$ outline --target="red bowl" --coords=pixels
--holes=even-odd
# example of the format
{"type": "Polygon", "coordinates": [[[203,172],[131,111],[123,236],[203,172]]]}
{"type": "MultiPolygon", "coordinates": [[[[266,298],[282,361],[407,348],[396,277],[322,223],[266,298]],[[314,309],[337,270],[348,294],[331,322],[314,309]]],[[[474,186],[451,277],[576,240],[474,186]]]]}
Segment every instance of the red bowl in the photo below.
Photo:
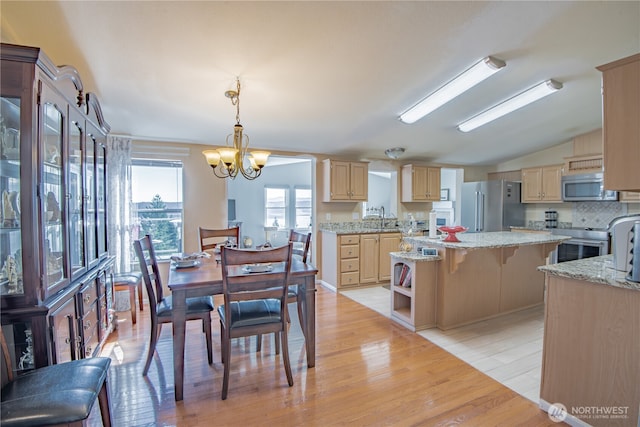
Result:
{"type": "Polygon", "coordinates": [[[443,232],[450,233],[455,233],[464,232],[468,230],[468,227],[458,226],[442,226],[438,228],[438,229],[443,232]]]}

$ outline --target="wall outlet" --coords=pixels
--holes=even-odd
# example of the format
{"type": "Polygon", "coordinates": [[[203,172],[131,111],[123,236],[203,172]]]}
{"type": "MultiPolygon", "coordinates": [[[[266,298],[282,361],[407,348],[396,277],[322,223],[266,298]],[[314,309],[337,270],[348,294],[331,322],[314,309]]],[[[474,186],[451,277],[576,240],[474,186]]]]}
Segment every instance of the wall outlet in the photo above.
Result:
{"type": "Polygon", "coordinates": [[[325,215],[325,219],[328,221],[332,220],[331,219],[331,215],[332,217],[331,213],[326,213],[325,215]]]}
{"type": "Polygon", "coordinates": [[[360,218],[359,213],[357,212],[353,212],[352,215],[352,219],[355,220],[359,220],[360,218]]]}

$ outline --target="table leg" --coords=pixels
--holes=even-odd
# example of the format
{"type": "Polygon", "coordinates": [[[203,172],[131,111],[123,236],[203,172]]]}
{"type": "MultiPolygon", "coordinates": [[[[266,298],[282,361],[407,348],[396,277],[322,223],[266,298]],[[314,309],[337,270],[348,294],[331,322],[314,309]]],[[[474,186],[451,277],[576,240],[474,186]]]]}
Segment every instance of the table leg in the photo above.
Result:
{"type": "Polygon", "coordinates": [[[311,368],[315,366],[315,299],[316,295],[315,282],[315,276],[307,276],[304,281],[304,298],[303,307],[304,319],[305,341],[308,367],[311,368]]]}
{"type": "Polygon", "coordinates": [[[174,375],[175,387],[175,400],[179,401],[183,400],[184,364],[185,335],[186,317],[186,292],[176,290],[172,292],[173,306],[172,310],[173,344],[174,375]]]}

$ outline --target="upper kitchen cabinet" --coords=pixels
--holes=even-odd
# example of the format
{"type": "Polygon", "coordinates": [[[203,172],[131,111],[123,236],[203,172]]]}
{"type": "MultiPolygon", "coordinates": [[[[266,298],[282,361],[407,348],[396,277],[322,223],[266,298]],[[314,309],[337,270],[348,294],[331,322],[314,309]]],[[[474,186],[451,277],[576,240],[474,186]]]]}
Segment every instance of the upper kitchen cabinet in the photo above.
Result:
{"type": "Polygon", "coordinates": [[[99,104],[90,94],[85,94],[78,72],[71,66],[58,67],[38,48],[2,44],[0,52],[0,191],[2,195],[0,229],[0,296],[2,329],[8,339],[15,373],[57,362],[58,350],[70,345],[70,354],[78,354],[84,344],[82,331],[76,330],[83,311],[76,304],[80,287],[93,287],[97,302],[99,294],[105,303],[100,312],[107,314],[113,307],[106,299],[109,285],[98,285],[95,277],[103,277],[113,264],[106,251],[106,229],[104,180],[106,139],[109,128],[104,121],[99,104]],[[66,328],[71,341],[56,339],[58,324],[66,328]]]}
{"type": "Polygon", "coordinates": [[[441,172],[441,168],[437,167],[419,166],[410,164],[402,166],[401,180],[402,178],[402,202],[419,202],[440,201],[441,172]]]}
{"type": "Polygon", "coordinates": [[[521,199],[523,203],[550,202],[562,202],[561,185],[562,165],[552,165],[548,166],[522,169],[522,194],[521,199]]]}
{"type": "Polygon", "coordinates": [[[596,68],[602,72],[603,100],[604,180],[606,190],[613,190],[640,191],[640,174],[636,173],[640,160],[640,96],[640,53],[596,68]]]}
{"type": "Polygon", "coordinates": [[[367,201],[368,197],[368,163],[364,162],[354,162],[326,159],[323,161],[324,167],[324,202],[345,201],[367,201]]]}

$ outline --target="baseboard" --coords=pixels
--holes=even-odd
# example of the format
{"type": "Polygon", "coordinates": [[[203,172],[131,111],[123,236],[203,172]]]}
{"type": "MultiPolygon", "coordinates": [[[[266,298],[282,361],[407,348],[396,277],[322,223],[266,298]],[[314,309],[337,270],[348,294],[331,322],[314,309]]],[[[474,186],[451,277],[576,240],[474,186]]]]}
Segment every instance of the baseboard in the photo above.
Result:
{"type": "MultiPolygon", "coordinates": [[[[562,421],[565,423],[574,427],[591,427],[591,425],[580,419],[572,415],[567,412],[561,415],[561,419],[555,418],[551,420],[558,422],[562,421]]],[[[539,407],[546,412],[549,413],[549,409],[553,405],[543,399],[540,399],[539,407]]]]}

